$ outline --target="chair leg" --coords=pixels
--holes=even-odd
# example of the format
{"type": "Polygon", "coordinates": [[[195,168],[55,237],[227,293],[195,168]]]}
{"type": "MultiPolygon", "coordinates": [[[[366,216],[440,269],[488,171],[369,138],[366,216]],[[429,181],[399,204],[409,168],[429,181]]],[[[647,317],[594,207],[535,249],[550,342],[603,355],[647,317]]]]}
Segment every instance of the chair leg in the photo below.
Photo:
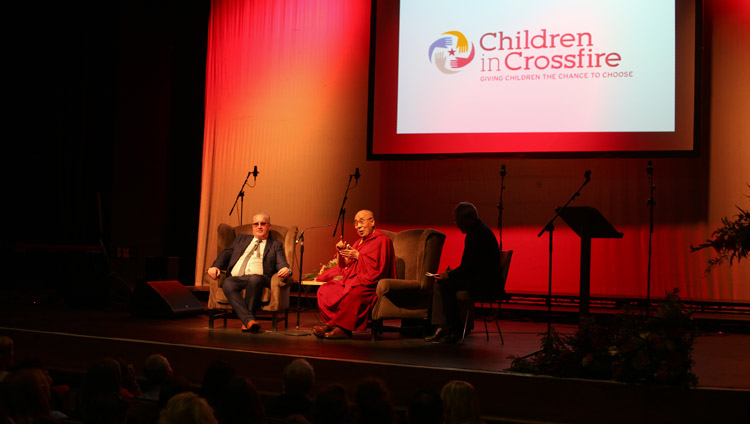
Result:
{"type": "Polygon", "coordinates": [[[465,322],[461,339],[459,343],[463,343],[463,342],[465,338],[468,326],[468,322],[471,315],[471,305],[466,311],[465,318],[465,322]]]}
{"type": "MultiPolygon", "coordinates": [[[[486,337],[486,341],[489,342],[489,334],[488,330],[487,321],[486,319],[481,320],[483,321],[485,328],[486,337]]],[[[480,302],[481,307],[484,309],[484,302],[480,302]]],[[[489,303],[490,308],[493,306],[491,305],[493,304],[489,303]]]]}
{"type": "Polygon", "coordinates": [[[278,320],[277,311],[273,311],[272,314],[272,327],[274,332],[276,332],[278,329],[278,320]]]}
{"type": "Polygon", "coordinates": [[[289,329],[288,328],[289,309],[288,307],[287,307],[285,310],[284,320],[285,330],[289,329]]]}
{"type": "Polygon", "coordinates": [[[499,325],[499,318],[501,314],[501,306],[502,300],[498,300],[498,310],[494,317],[495,324],[498,330],[501,340],[501,344],[504,345],[504,340],[502,332],[499,325]]]}
{"type": "Polygon", "coordinates": [[[379,327],[381,321],[379,320],[372,320],[371,325],[371,341],[375,341],[378,339],[379,327]]]}
{"type": "Polygon", "coordinates": [[[209,329],[213,329],[214,327],[214,316],[212,311],[209,311],[208,316],[208,327],[209,329]]]}

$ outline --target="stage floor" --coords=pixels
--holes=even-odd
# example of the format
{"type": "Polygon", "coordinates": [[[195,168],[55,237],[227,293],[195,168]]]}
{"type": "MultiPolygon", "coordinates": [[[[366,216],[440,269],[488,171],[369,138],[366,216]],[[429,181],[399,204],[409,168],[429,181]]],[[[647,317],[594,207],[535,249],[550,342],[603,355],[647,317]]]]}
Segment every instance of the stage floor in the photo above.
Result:
{"type": "MultiPolygon", "coordinates": [[[[519,375],[507,372],[513,356],[524,356],[540,348],[540,335],[546,331],[547,321],[514,318],[511,310],[500,321],[505,343],[501,343],[494,324],[490,323],[490,340],[486,341],[483,321],[475,321],[475,330],[463,343],[451,345],[425,342],[419,337],[386,332],[380,340],[370,341],[370,333],[356,333],[352,340],[322,340],[309,335],[288,335],[296,327],[297,311],[289,312],[289,330],[284,330],[282,321],[277,332],[272,331],[270,321],[264,321],[263,331],[258,334],[241,333],[238,320],[230,319],[226,328],[218,319],[213,330],[208,328],[208,318],[205,314],[165,319],[151,319],[136,317],[126,311],[84,310],[34,303],[33,299],[4,297],[0,304],[0,333],[14,338],[17,358],[38,358],[50,369],[82,372],[96,360],[106,356],[117,356],[134,365],[138,373],[142,375],[142,361],[148,354],[159,352],[168,357],[176,372],[196,384],[201,383],[203,372],[210,363],[218,359],[225,360],[235,366],[238,373],[249,377],[263,393],[279,392],[281,370],[294,357],[308,358],[316,369],[318,389],[338,381],[352,390],[360,379],[370,376],[382,378],[388,385],[395,403],[403,405],[418,388],[430,387],[437,388],[454,378],[469,381],[485,391],[493,390],[500,377],[518,379],[519,375]]],[[[735,389],[744,392],[750,389],[750,333],[705,332],[695,341],[694,372],[699,376],[699,388],[735,389]]],[[[317,311],[304,305],[300,316],[300,329],[307,334],[319,322],[317,311]]],[[[523,410],[506,414],[491,405],[483,405],[483,410],[494,416],[523,415],[523,410]]],[[[554,330],[570,334],[575,328],[572,324],[553,323],[554,330]]]]}

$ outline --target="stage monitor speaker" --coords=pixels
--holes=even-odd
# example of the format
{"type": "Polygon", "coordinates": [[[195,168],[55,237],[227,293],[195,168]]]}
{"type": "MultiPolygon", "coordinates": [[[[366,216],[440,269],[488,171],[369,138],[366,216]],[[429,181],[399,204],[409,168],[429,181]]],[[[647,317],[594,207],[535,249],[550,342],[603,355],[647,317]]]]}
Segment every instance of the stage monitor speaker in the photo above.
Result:
{"type": "Polygon", "coordinates": [[[130,311],[135,315],[150,317],[160,317],[164,318],[193,315],[203,312],[203,306],[188,288],[178,281],[151,281],[137,285],[132,295],[130,305],[130,311]]]}

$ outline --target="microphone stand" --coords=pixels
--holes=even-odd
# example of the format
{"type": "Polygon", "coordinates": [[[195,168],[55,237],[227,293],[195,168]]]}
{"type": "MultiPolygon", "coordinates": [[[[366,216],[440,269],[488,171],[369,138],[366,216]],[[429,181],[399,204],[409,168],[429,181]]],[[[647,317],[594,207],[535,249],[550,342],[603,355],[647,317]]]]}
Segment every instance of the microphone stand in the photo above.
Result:
{"type": "Polygon", "coordinates": [[[297,298],[297,313],[295,330],[285,332],[285,335],[294,336],[307,336],[311,333],[300,330],[301,293],[302,287],[304,244],[304,233],[309,229],[325,227],[331,226],[331,224],[326,225],[314,226],[305,228],[300,234],[295,243],[300,245],[299,274],[299,280],[297,298]]]}
{"type": "Polygon", "coordinates": [[[504,180],[506,173],[506,169],[505,165],[502,165],[500,173],[501,177],[501,181],[500,196],[499,202],[497,206],[498,212],[498,226],[499,248],[501,252],[503,249],[502,234],[502,227],[503,209],[504,211],[503,202],[503,192],[505,188],[504,184],[504,180]]]}
{"type": "Polygon", "coordinates": [[[548,338],[551,333],[551,302],[552,280],[552,264],[553,242],[554,222],[560,214],[574,199],[580,195],[580,192],[590,180],[590,171],[587,171],[585,175],[586,179],[579,189],[574,193],[562,207],[555,208],[556,213],[540,232],[537,237],[542,237],[544,232],[549,232],[548,264],[548,290],[547,305],[548,313],[547,334],[548,338]]]}
{"type": "Polygon", "coordinates": [[[355,185],[351,186],[352,177],[355,177],[355,174],[350,174],[349,178],[341,206],[334,230],[333,235],[335,237],[339,227],[339,223],[341,223],[341,239],[343,240],[344,235],[345,219],[345,212],[346,214],[345,206],[347,199],[348,191],[353,188],[357,186],[358,182],[358,177],[355,181],[355,185]]]}
{"type": "MultiPolygon", "coordinates": [[[[233,205],[229,213],[230,217],[231,216],[237,204],[239,199],[240,205],[240,210],[239,225],[242,225],[243,214],[244,198],[245,193],[244,192],[244,187],[246,186],[249,179],[250,175],[253,175],[253,172],[248,172],[248,174],[242,185],[233,205]]],[[[255,182],[251,187],[251,188],[255,186],[255,182]]]]}
{"type": "Polygon", "coordinates": [[[655,188],[654,181],[652,162],[648,161],[647,170],[650,188],[650,197],[647,201],[647,205],[649,206],[649,229],[648,252],[647,277],[647,288],[646,311],[646,315],[650,314],[650,296],[651,274],[652,252],[652,238],[654,230],[654,204],[655,206],[654,193],[655,188]]]}

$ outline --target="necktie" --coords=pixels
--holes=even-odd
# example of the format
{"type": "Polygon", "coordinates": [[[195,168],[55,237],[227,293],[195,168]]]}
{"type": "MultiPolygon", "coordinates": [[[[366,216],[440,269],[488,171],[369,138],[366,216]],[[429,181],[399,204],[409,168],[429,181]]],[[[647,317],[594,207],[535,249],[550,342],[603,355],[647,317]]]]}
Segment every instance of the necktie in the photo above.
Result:
{"type": "Polygon", "coordinates": [[[243,261],[241,268],[241,272],[240,276],[245,275],[248,263],[253,254],[257,251],[261,242],[261,240],[257,239],[256,240],[251,250],[248,255],[247,255],[243,261]]]}

